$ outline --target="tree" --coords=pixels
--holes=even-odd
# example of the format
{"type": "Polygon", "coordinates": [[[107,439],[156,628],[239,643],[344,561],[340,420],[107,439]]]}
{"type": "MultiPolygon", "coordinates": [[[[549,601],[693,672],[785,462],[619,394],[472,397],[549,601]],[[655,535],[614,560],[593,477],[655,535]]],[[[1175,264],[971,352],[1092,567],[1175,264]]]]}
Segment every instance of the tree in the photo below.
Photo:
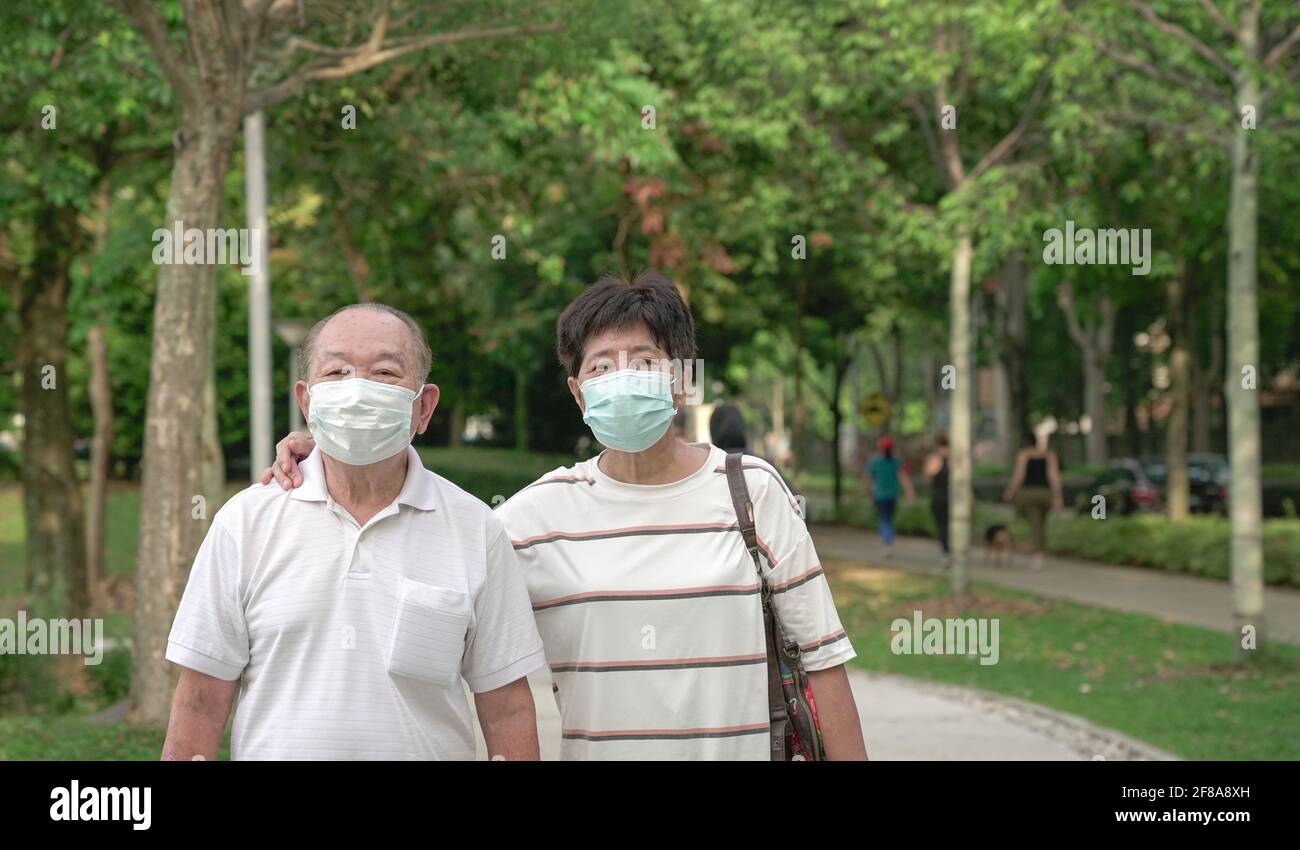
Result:
{"type": "Polygon", "coordinates": [[[1211,133],[1231,123],[1228,157],[1230,165],[1229,247],[1227,277],[1227,366],[1224,387],[1228,410],[1231,475],[1231,566],[1234,614],[1240,627],[1263,627],[1263,574],[1260,417],[1257,383],[1260,366],[1257,262],[1260,153],[1255,128],[1269,128],[1273,113],[1268,110],[1294,91],[1300,63],[1287,70],[1286,61],[1300,41],[1300,21],[1280,3],[1270,7],[1267,21],[1262,0],[1238,0],[1229,7],[1220,0],[1199,0],[1199,13],[1187,13],[1192,4],[1152,3],[1140,0],[1082,6],[1075,14],[1075,26],[1095,48],[1131,73],[1166,84],[1162,90],[1178,96],[1138,102],[1138,110],[1119,117],[1166,124],[1180,129],[1209,125],[1211,133]],[[1106,40],[1099,36],[1098,17],[1117,16],[1117,5],[1129,11],[1121,40],[1106,40]]]}
{"type": "Polygon", "coordinates": [[[1006,193],[1015,191],[1014,181],[1006,180],[1012,153],[1024,142],[1051,82],[1053,45],[1053,11],[1031,2],[1008,3],[997,10],[954,7],[944,3],[920,2],[878,10],[887,24],[886,44],[895,76],[901,82],[903,105],[912,109],[941,184],[938,208],[948,237],[949,301],[949,357],[951,396],[949,442],[950,541],[952,589],[957,597],[966,595],[973,509],[972,407],[975,381],[971,313],[971,279],[975,269],[977,228],[991,229],[989,219],[980,217],[982,205],[1006,204],[1006,193]],[[1024,32],[1035,33],[1035,41],[1027,46],[1022,43],[1024,32]],[[1001,116],[1015,116],[1010,128],[1001,116]]]}
{"type": "Polygon", "coordinates": [[[32,603],[74,616],[86,616],[90,602],[83,499],[74,461],[74,419],[68,368],[69,308],[74,264],[96,245],[94,230],[103,217],[94,200],[106,197],[113,170],[156,154],[149,115],[155,104],[149,81],[123,71],[139,56],[129,43],[129,35],[99,8],[88,11],[77,4],[54,2],[43,5],[32,27],[32,9],[9,3],[0,14],[0,132],[0,158],[11,171],[2,198],[7,214],[0,224],[0,281],[6,282],[17,319],[16,361],[22,378],[24,526],[26,545],[27,590],[32,603]]]}
{"type": "MultiPolygon", "coordinates": [[[[179,51],[162,10],[148,0],[114,0],[149,49],[170,88],[180,114],[165,221],[207,233],[220,227],[224,181],[245,114],[271,107],[303,92],[311,83],[339,79],[432,47],[558,28],[556,24],[474,25],[451,31],[435,31],[443,23],[430,4],[394,9],[391,2],[380,2],[367,28],[347,4],[313,4],[310,15],[301,4],[260,0],[239,4],[181,0],[186,49],[179,51]],[[330,34],[365,31],[365,38],[339,47],[322,43],[330,34]]],[[[165,264],[160,267],[154,319],[153,341],[147,409],[136,589],[132,693],[138,721],[161,725],[168,715],[172,674],[164,659],[167,630],[206,524],[220,497],[195,461],[213,441],[216,415],[212,360],[215,307],[214,270],[210,264],[165,264]]]]}

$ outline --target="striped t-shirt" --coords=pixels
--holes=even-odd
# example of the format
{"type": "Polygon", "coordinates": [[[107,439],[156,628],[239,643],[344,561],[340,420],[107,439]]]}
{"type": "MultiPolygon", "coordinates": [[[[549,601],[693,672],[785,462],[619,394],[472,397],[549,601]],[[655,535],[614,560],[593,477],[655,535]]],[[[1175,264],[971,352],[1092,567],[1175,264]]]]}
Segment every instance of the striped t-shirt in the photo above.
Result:
{"type": "MultiPolygon", "coordinates": [[[[546,474],[497,509],[524,571],[553,680],[562,722],[563,759],[769,759],[766,653],[757,572],[739,531],[725,475],[723,450],[711,446],[708,462],[687,478],[668,485],[635,485],[616,481],[600,471],[596,458],[546,474]]],[[[814,671],[839,665],[856,656],[841,625],[812,542],[797,505],[776,470],[762,459],[746,456],[744,467],[776,612],[788,638],[800,644],[807,669],[814,671]]]]}

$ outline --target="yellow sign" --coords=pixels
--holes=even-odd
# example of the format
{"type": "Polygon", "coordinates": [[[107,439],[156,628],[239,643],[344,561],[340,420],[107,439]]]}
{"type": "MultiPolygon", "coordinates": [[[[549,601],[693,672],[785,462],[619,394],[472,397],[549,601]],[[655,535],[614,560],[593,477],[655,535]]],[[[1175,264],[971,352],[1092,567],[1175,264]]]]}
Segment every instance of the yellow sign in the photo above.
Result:
{"type": "Polygon", "coordinates": [[[884,424],[889,418],[893,407],[887,398],[878,393],[873,393],[865,398],[860,405],[860,409],[867,421],[873,428],[877,428],[884,424]]]}

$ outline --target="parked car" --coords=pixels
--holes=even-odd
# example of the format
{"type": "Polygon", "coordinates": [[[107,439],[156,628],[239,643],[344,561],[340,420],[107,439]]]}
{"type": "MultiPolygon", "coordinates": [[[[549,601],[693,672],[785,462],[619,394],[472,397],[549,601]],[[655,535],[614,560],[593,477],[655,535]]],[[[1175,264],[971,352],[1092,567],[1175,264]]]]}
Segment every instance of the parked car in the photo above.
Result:
{"type": "Polygon", "coordinates": [[[1161,491],[1142,462],[1133,458],[1113,459],[1107,468],[1089,484],[1087,498],[1080,501],[1080,513],[1090,513],[1092,509],[1092,496],[1103,495],[1108,515],[1129,515],[1139,511],[1150,511],[1159,510],[1161,506],[1161,491]]]}
{"type": "MultiPolygon", "coordinates": [[[[1230,468],[1226,458],[1222,455],[1203,453],[1188,453],[1189,509],[1193,512],[1216,513],[1227,513],[1230,477],[1230,468]]],[[[1149,476],[1163,494],[1167,492],[1167,472],[1165,458],[1151,458],[1143,462],[1149,476]]]]}

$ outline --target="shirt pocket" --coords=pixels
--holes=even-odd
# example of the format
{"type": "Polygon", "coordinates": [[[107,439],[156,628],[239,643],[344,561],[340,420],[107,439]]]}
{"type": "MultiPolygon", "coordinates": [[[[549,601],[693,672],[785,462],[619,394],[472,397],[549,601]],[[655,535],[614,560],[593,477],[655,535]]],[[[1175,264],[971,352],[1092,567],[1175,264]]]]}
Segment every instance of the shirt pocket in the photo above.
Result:
{"type": "Polygon", "coordinates": [[[447,686],[453,685],[459,675],[471,613],[470,597],[465,593],[416,581],[402,577],[393,631],[387,658],[387,670],[391,674],[447,686]]]}

